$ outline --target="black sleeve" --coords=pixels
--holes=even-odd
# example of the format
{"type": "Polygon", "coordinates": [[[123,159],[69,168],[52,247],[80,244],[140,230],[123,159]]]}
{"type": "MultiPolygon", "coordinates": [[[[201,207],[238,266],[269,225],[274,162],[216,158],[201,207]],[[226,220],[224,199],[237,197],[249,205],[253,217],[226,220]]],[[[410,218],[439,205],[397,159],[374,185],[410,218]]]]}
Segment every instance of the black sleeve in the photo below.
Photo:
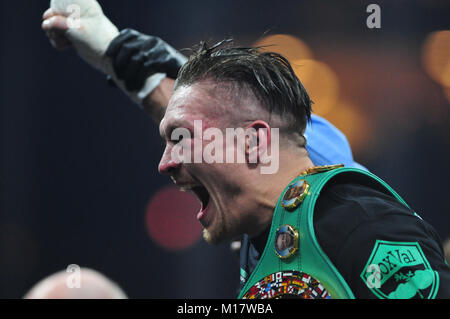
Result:
{"type": "Polygon", "coordinates": [[[317,203],[314,217],[316,235],[320,245],[347,282],[357,298],[391,298],[398,299],[421,298],[429,299],[438,298],[450,298],[450,269],[445,260],[441,242],[435,230],[412,211],[392,197],[368,187],[356,184],[334,185],[324,190],[317,203]]]}
{"type": "Polygon", "coordinates": [[[132,29],[124,29],[110,44],[105,54],[112,59],[112,63],[117,77],[125,82],[127,90],[132,91],[141,89],[147,78],[156,73],[165,73],[169,77],[175,79],[180,69],[187,60],[182,54],[158,37],[144,34],[132,29]]]}

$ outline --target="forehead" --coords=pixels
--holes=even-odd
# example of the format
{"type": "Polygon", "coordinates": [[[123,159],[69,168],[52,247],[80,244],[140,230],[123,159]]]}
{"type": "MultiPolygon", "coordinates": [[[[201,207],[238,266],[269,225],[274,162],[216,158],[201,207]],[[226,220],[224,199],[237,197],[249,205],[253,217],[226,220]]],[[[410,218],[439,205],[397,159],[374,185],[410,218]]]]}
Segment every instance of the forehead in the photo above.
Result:
{"type": "Polygon", "coordinates": [[[188,86],[182,86],[177,88],[174,92],[170,100],[163,118],[160,124],[160,131],[163,136],[165,131],[172,127],[192,127],[195,120],[202,120],[204,126],[209,125],[218,120],[219,117],[216,111],[220,108],[220,103],[212,96],[204,85],[196,84],[188,86]]]}

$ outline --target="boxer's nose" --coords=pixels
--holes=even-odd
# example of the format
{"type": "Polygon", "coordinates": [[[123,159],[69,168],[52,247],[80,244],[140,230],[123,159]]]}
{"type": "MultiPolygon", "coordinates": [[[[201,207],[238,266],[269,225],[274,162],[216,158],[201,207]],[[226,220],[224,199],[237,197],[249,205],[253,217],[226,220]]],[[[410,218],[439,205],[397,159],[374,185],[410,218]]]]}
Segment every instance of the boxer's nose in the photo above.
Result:
{"type": "Polygon", "coordinates": [[[158,168],[159,173],[169,175],[173,175],[177,168],[181,167],[181,162],[174,159],[172,157],[171,146],[167,145],[159,163],[158,168]]]}

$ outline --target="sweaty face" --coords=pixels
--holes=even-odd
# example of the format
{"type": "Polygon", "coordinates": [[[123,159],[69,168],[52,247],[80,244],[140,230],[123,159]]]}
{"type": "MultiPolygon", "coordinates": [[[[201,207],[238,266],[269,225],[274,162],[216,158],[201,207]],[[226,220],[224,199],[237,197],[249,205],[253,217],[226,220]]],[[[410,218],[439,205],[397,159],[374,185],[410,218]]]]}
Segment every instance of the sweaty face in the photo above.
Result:
{"type": "MultiPolygon", "coordinates": [[[[245,232],[246,219],[245,193],[242,186],[245,181],[246,164],[230,163],[207,163],[201,153],[212,140],[205,140],[204,135],[205,131],[212,128],[225,132],[227,122],[225,108],[218,100],[210,95],[203,85],[195,84],[177,88],[170,101],[163,119],[160,124],[160,134],[166,142],[166,147],[159,165],[160,173],[169,174],[177,186],[183,190],[193,192],[201,203],[200,211],[194,216],[202,225],[204,229],[204,237],[207,242],[215,244],[225,239],[230,239],[245,232]],[[190,150],[190,154],[182,151],[183,150],[190,150]]],[[[223,155],[227,150],[223,144],[223,155]]]]}

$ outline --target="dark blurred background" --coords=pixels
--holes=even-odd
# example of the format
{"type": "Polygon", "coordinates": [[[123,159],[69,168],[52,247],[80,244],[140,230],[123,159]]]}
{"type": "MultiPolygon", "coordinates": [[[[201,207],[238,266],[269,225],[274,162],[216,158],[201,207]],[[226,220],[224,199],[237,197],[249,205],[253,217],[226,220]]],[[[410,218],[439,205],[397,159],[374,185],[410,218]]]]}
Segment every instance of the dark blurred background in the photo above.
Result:
{"type": "MultiPolygon", "coordinates": [[[[73,264],[96,269],[114,280],[133,298],[234,298],[239,279],[238,262],[226,243],[214,248],[200,240],[200,228],[195,219],[196,203],[171,188],[169,179],[156,173],[162,147],[158,133],[152,121],[118,90],[108,86],[104,77],[81,61],[73,51],[60,53],[52,49],[40,27],[42,14],[48,7],[49,1],[1,1],[0,100],[0,298],[19,298],[40,279],[73,264]]],[[[130,27],[162,37],[178,49],[189,47],[204,39],[219,40],[232,35],[238,44],[273,43],[291,59],[315,102],[315,111],[324,116],[346,133],[352,145],[356,160],[384,179],[426,220],[434,226],[443,240],[450,237],[450,171],[448,167],[450,160],[450,3],[446,0],[422,1],[276,1],[272,0],[222,1],[154,1],[130,0],[126,1],[103,1],[104,12],[121,28],[130,27]],[[381,6],[381,29],[369,29],[366,24],[367,7],[371,2],[381,6]]]]}

